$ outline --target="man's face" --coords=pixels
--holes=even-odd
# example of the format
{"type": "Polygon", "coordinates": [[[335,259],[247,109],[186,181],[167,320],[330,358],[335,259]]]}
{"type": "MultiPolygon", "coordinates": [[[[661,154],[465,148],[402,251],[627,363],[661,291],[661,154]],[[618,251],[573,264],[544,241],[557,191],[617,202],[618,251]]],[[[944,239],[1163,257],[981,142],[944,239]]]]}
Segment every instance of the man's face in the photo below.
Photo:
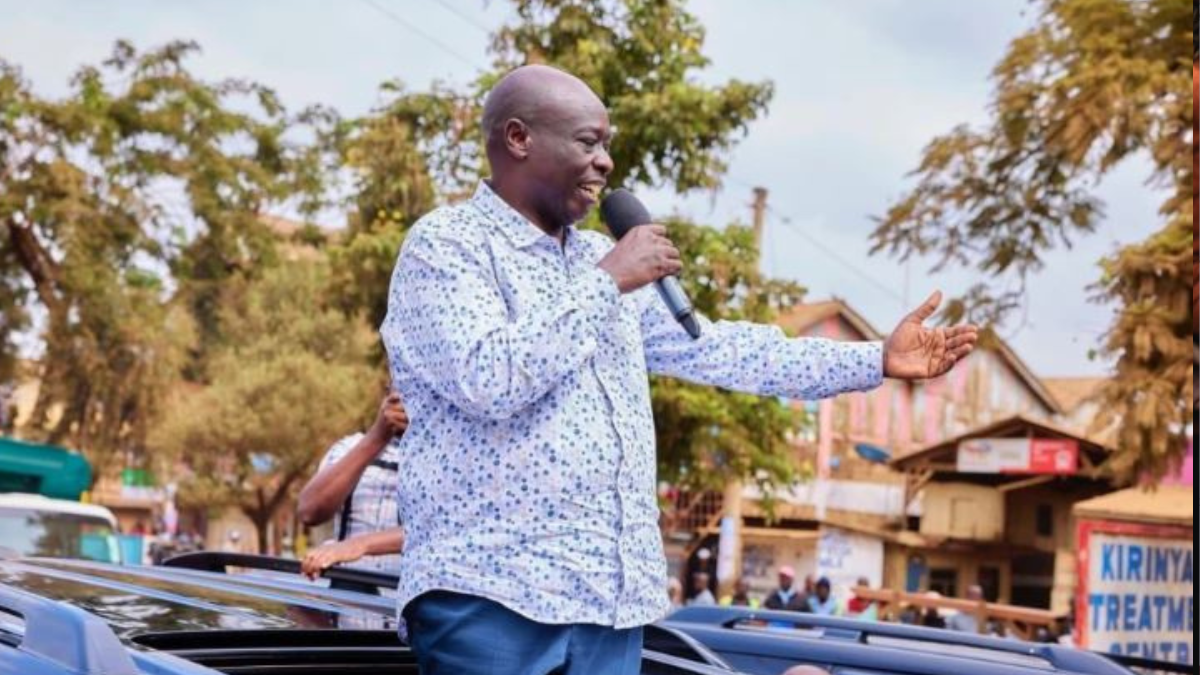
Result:
{"type": "Polygon", "coordinates": [[[585,89],[569,94],[548,105],[543,115],[530,129],[531,144],[526,167],[534,180],[529,183],[534,205],[543,220],[557,227],[562,227],[579,221],[598,203],[601,191],[613,166],[608,150],[611,132],[607,113],[601,102],[585,89]]]}
{"type": "Polygon", "coordinates": [[[792,586],[794,580],[792,576],[780,573],[782,574],[778,574],[779,585],[781,589],[785,590],[789,590],[792,586]]]}
{"type": "Polygon", "coordinates": [[[823,602],[827,600],[830,594],[830,589],[828,585],[820,584],[816,586],[816,594],[819,600],[823,602]]]}

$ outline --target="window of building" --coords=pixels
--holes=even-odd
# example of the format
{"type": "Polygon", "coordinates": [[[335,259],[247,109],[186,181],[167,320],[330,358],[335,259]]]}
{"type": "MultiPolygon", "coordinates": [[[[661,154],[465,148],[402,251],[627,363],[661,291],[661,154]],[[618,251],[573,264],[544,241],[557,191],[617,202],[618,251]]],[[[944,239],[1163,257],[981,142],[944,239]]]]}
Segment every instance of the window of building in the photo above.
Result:
{"type": "Polygon", "coordinates": [[[1053,536],[1053,519],[1054,514],[1052,506],[1047,504],[1039,504],[1036,509],[1036,531],[1038,536],[1045,537],[1049,537],[1053,536]]]}
{"type": "Polygon", "coordinates": [[[958,597],[957,581],[958,573],[957,569],[953,568],[931,568],[929,571],[929,590],[934,591],[940,594],[944,597],[958,597]]]}

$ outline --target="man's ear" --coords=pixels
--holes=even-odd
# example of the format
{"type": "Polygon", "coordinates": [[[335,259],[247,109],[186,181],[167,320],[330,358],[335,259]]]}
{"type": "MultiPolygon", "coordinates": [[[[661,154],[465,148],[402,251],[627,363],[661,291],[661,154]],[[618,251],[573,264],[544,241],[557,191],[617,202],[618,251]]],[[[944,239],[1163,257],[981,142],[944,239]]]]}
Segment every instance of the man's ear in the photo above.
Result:
{"type": "Polygon", "coordinates": [[[523,160],[528,157],[531,140],[530,131],[528,125],[518,118],[510,118],[505,122],[504,131],[505,148],[510,155],[516,159],[523,160]]]}

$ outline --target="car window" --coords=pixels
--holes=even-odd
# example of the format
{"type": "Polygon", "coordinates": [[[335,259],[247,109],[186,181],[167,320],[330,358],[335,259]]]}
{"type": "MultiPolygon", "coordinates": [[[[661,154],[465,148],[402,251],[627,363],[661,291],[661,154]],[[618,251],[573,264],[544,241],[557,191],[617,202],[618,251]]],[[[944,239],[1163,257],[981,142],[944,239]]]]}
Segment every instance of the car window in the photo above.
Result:
{"type": "Polygon", "coordinates": [[[114,563],[120,562],[117,540],[109,522],[102,518],[84,515],[41,511],[31,509],[4,506],[0,508],[0,540],[5,548],[23,556],[39,556],[83,559],[114,563]]]}

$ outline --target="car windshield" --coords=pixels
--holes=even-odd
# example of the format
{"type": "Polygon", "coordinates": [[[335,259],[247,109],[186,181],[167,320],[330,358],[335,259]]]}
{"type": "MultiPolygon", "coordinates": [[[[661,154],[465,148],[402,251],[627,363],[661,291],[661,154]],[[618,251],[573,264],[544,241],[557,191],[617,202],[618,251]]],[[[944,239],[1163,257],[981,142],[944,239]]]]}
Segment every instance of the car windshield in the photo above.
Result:
{"type": "Polygon", "coordinates": [[[40,556],[83,559],[114,563],[120,562],[118,544],[111,525],[105,518],[76,514],[42,511],[32,509],[0,506],[0,548],[7,549],[21,556],[40,556]]]}

